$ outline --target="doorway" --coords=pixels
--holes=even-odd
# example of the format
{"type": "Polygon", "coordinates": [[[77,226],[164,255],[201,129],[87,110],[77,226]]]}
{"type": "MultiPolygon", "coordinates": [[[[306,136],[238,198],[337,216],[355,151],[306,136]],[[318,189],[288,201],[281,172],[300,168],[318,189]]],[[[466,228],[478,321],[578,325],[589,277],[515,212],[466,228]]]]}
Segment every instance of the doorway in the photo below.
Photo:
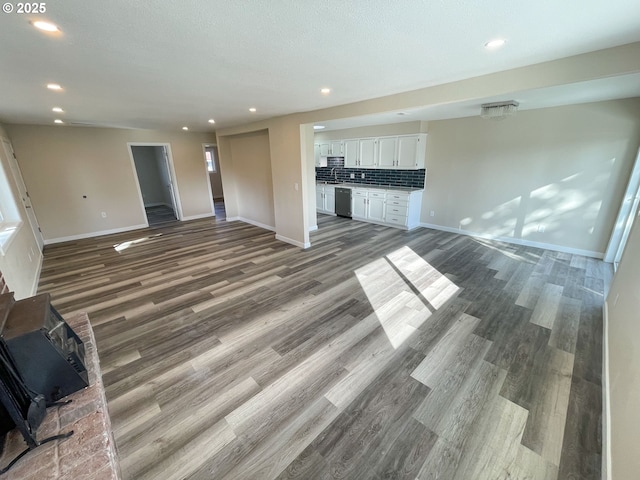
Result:
{"type": "Polygon", "coordinates": [[[180,210],[170,149],[168,144],[129,144],[131,156],[138,182],[139,190],[148,225],[156,225],[181,220],[182,216],[180,210]]]}
{"type": "Polygon", "coordinates": [[[615,271],[621,258],[637,213],[640,202],[640,149],[639,149],[633,169],[631,173],[623,199],[604,258],[605,262],[613,263],[615,271]]]}
{"type": "Polygon", "coordinates": [[[203,145],[204,149],[205,162],[207,169],[209,179],[210,193],[212,200],[216,218],[220,220],[226,219],[226,213],[224,201],[224,195],[220,168],[217,145],[203,145]]]}

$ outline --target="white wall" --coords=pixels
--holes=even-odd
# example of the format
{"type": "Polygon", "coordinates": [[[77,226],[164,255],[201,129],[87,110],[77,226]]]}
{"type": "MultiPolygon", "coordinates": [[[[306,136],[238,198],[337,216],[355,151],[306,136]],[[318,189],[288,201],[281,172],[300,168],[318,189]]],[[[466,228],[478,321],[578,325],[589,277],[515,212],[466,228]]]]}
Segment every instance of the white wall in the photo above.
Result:
{"type": "Polygon", "coordinates": [[[640,457],[638,449],[640,442],[640,256],[640,222],[637,217],[617,271],[615,275],[607,298],[608,320],[608,372],[610,388],[610,441],[612,480],[625,480],[638,478],[640,470],[640,457]]]}
{"type": "Polygon", "coordinates": [[[215,137],[204,133],[56,126],[8,125],[7,129],[12,138],[18,161],[38,215],[45,241],[52,242],[71,237],[93,236],[106,232],[138,228],[146,223],[146,217],[139,198],[134,169],[131,162],[127,143],[170,143],[184,218],[213,215],[209,194],[208,177],[201,144],[212,142],[215,137]],[[100,212],[107,212],[107,217],[103,218],[100,212]]]}
{"type": "Polygon", "coordinates": [[[600,256],[605,251],[640,140],[640,99],[627,99],[518,112],[517,116],[500,121],[490,121],[476,117],[430,122],[427,146],[427,165],[426,188],[423,198],[422,222],[456,230],[544,244],[576,250],[585,254],[600,256]]]}
{"type": "Polygon", "coordinates": [[[223,179],[227,184],[224,175],[227,171],[234,172],[234,183],[238,193],[235,199],[236,206],[227,210],[227,218],[237,217],[275,230],[273,186],[272,179],[271,160],[269,146],[269,132],[262,131],[230,137],[228,139],[230,152],[226,163],[222,163],[223,179]]]}
{"type": "MultiPolygon", "coordinates": [[[[42,256],[33,232],[30,227],[24,206],[18,197],[14,193],[14,200],[23,222],[16,236],[11,243],[4,255],[0,254],[0,269],[10,290],[14,291],[16,299],[21,299],[35,294],[37,290],[37,284],[42,260],[42,256]]],[[[12,191],[17,192],[17,186],[11,172],[10,166],[5,157],[4,150],[0,150],[2,165],[6,173],[12,191]]],[[[5,128],[0,124],[0,136],[12,141],[5,128]]],[[[39,210],[35,209],[37,216],[39,210]]]]}

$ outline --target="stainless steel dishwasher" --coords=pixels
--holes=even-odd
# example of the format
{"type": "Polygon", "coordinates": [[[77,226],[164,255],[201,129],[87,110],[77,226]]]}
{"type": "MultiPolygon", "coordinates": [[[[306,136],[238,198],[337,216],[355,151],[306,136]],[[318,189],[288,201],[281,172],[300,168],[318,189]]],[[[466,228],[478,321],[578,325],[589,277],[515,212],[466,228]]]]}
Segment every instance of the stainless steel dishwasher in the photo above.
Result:
{"type": "Polygon", "coordinates": [[[344,217],[350,218],[352,217],[351,206],[351,188],[336,187],[335,190],[335,209],[336,215],[344,217]]]}

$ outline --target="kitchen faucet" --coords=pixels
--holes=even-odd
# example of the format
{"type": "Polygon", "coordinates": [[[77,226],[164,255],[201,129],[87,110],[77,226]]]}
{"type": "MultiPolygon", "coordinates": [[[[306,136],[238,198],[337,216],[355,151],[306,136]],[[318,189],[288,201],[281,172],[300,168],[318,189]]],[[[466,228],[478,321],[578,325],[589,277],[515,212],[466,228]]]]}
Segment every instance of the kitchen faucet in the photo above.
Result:
{"type": "Polygon", "coordinates": [[[338,182],[336,167],[332,167],[331,170],[330,175],[335,177],[334,178],[336,183],[338,182]]]}

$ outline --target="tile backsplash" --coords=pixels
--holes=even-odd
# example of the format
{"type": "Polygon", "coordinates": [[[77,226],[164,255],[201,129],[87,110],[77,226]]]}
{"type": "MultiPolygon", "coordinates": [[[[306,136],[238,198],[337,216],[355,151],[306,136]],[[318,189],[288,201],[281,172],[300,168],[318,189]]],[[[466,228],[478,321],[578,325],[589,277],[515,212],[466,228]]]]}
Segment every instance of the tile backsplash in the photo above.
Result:
{"type": "Polygon", "coordinates": [[[344,168],[344,157],[328,157],[327,161],[328,167],[316,167],[316,180],[321,181],[333,181],[335,178],[331,171],[334,167],[334,173],[339,182],[344,182],[371,185],[397,186],[415,188],[424,188],[426,169],[412,170],[370,169],[354,168],[344,168]],[[354,179],[350,178],[350,174],[354,174],[354,179]],[[366,178],[361,178],[363,172],[366,178]]]}

